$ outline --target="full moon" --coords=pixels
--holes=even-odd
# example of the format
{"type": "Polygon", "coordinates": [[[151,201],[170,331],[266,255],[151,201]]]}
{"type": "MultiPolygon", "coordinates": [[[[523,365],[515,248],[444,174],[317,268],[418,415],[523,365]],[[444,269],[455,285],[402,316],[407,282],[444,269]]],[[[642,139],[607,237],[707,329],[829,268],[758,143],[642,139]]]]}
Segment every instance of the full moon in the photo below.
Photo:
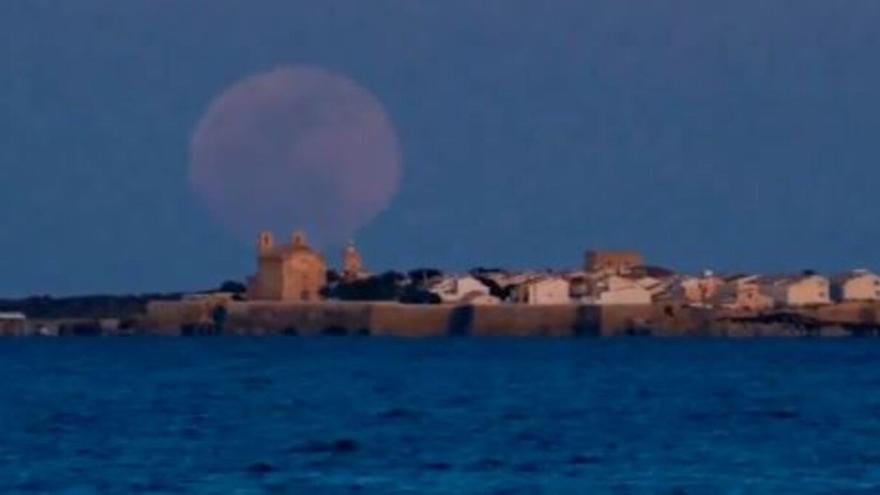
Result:
{"type": "Polygon", "coordinates": [[[190,182],[199,197],[211,213],[236,236],[244,240],[254,240],[259,231],[271,230],[285,238],[294,229],[303,229],[319,246],[337,246],[349,240],[388,206],[398,188],[401,172],[399,143],[389,117],[376,97],[349,79],[321,69],[295,66],[281,68],[249,77],[235,84],[214,99],[198,124],[190,144],[190,182]]]}

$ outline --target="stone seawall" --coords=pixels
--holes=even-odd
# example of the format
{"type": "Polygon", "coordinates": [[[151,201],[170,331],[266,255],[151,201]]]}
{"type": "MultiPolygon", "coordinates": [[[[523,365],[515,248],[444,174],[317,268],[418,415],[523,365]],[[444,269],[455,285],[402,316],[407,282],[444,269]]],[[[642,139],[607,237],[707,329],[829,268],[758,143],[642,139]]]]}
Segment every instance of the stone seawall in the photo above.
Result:
{"type": "Polygon", "coordinates": [[[380,302],[332,302],[318,303],[226,302],[218,313],[218,304],[207,301],[162,301],[149,304],[146,315],[138,322],[138,333],[169,335],[214,334],[249,335],[362,335],[406,337],[473,336],[552,336],[556,337],[637,335],[676,337],[685,336],[708,337],[763,337],[876,335],[880,320],[880,305],[873,303],[852,303],[814,308],[758,313],[727,311],[667,304],[611,306],[571,305],[537,306],[523,305],[465,306],[443,305],[410,305],[380,302]]]}
{"type": "Polygon", "coordinates": [[[246,335],[287,334],[295,335],[352,334],[401,337],[478,336],[530,336],[534,335],[563,336],[582,334],[599,335],[599,314],[593,307],[572,305],[548,306],[467,306],[441,305],[409,305],[393,303],[364,303],[342,302],[299,304],[260,302],[233,302],[224,304],[225,310],[218,320],[215,306],[201,302],[184,302],[152,302],[139,326],[146,332],[170,335],[205,332],[210,328],[221,333],[246,335]]]}

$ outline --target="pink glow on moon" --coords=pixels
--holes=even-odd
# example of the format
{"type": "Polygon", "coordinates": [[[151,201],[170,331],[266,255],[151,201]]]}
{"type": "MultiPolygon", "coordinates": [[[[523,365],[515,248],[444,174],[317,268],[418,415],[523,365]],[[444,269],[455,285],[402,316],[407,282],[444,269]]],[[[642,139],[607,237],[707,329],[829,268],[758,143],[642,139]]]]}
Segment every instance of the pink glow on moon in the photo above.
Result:
{"type": "Polygon", "coordinates": [[[246,241],[254,240],[259,231],[269,229],[285,239],[294,229],[304,229],[315,244],[336,247],[351,238],[388,206],[398,188],[401,172],[399,144],[390,119],[380,103],[370,92],[348,79],[320,69],[303,67],[285,67],[246,78],[220,94],[211,104],[199,123],[190,144],[190,182],[197,194],[212,214],[235,235],[246,241]]]}

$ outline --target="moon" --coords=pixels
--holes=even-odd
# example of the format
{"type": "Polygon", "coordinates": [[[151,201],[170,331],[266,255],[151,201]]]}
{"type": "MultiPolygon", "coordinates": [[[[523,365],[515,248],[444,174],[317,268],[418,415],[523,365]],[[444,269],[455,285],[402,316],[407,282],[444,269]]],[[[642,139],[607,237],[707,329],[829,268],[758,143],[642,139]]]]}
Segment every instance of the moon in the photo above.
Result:
{"type": "Polygon", "coordinates": [[[217,220],[240,239],[250,241],[261,231],[268,230],[286,236],[294,230],[302,229],[320,246],[337,246],[351,239],[389,205],[399,186],[401,171],[400,146],[390,118],[377,98],[367,90],[345,77],[319,68],[288,66],[245,78],[224,91],[212,101],[197,125],[190,144],[189,180],[196,194],[217,220]]]}

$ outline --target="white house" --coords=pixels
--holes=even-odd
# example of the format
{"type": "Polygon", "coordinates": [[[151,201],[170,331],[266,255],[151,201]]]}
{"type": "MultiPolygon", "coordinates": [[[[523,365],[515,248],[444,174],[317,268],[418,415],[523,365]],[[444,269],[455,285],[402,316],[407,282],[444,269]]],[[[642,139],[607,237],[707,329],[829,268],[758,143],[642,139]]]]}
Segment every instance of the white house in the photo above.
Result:
{"type": "Polygon", "coordinates": [[[830,283],[827,277],[810,274],[808,275],[773,277],[762,277],[759,281],[761,293],[772,298],[776,306],[789,307],[830,304],[830,283]]]}
{"type": "Polygon", "coordinates": [[[708,271],[697,277],[691,276],[687,276],[677,281],[673,290],[675,298],[680,300],[687,304],[698,306],[711,306],[717,301],[720,292],[725,283],[724,279],[708,271]]]}
{"type": "Polygon", "coordinates": [[[455,276],[442,278],[430,284],[428,288],[428,291],[438,296],[443,303],[457,304],[460,303],[470,303],[475,300],[481,300],[476,296],[490,296],[490,289],[475,277],[469,276],[455,276]]]}
{"type": "Polygon", "coordinates": [[[652,293],[649,289],[650,285],[643,286],[639,283],[639,279],[635,279],[618,275],[606,275],[591,279],[584,302],[602,305],[633,305],[652,304],[652,293]]]}
{"type": "Polygon", "coordinates": [[[512,292],[511,298],[512,302],[525,304],[544,305],[571,304],[569,281],[565,278],[560,276],[539,276],[528,280],[516,286],[512,292]]]}
{"type": "Polygon", "coordinates": [[[746,275],[736,275],[724,278],[724,283],[718,290],[714,303],[724,308],[737,310],[758,311],[772,308],[774,304],[773,298],[762,293],[758,275],[746,275]]]}
{"type": "Polygon", "coordinates": [[[832,298],[836,301],[875,301],[880,300],[880,276],[877,275],[867,270],[860,269],[832,277],[831,284],[831,292],[832,298]]]}

